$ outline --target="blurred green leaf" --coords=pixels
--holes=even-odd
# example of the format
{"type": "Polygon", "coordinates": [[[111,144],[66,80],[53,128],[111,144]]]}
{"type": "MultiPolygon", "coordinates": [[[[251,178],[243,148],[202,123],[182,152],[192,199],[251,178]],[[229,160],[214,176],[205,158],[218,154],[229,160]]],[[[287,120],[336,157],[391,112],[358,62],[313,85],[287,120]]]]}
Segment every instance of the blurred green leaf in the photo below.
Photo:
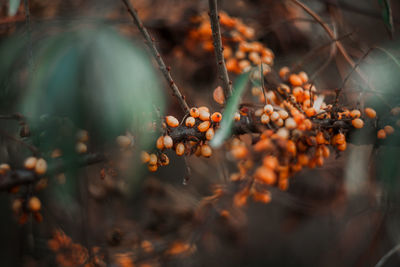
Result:
{"type": "Polygon", "coordinates": [[[388,57],[392,59],[395,64],[396,64],[399,69],[400,69],[400,63],[398,59],[391,53],[387,50],[381,47],[376,47],[376,49],[380,50],[385,53],[388,57]]]}
{"type": "Polygon", "coordinates": [[[220,129],[216,133],[215,137],[210,142],[211,146],[215,148],[220,147],[223,143],[230,135],[235,112],[237,111],[238,107],[241,97],[245,90],[247,84],[249,80],[250,72],[247,72],[240,75],[235,82],[234,89],[232,94],[230,98],[228,99],[226,107],[223,113],[223,117],[220,129]]]}
{"type": "MultiPolygon", "coordinates": [[[[35,69],[30,80],[28,89],[20,105],[22,112],[31,118],[39,118],[44,114],[70,119],[77,127],[88,130],[91,136],[95,136],[98,143],[113,140],[116,136],[124,133],[129,130],[135,133],[142,145],[146,145],[150,140],[150,135],[144,132],[146,126],[155,116],[153,106],[159,107],[163,112],[164,103],[155,72],[145,51],[134,45],[132,41],[123,37],[113,30],[104,26],[93,28],[85,28],[77,31],[65,32],[42,41],[41,48],[35,52],[35,69]]],[[[59,137],[55,133],[49,140],[59,137]]]]}
{"type": "Polygon", "coordinates": [[[9,4],[8,15],[10,16],[14,16],[17,12],[20,4],[20,0],[9,0],[9,4]]]}
{"type": "Polygon", "coordinates": [[[384,23],[386,27],[390,33],[393,33],[394,29],[393,24],[392,12],[391,7],[390,0],[379,0],[379,3],[382,9],[382,16],[384,23]]]}

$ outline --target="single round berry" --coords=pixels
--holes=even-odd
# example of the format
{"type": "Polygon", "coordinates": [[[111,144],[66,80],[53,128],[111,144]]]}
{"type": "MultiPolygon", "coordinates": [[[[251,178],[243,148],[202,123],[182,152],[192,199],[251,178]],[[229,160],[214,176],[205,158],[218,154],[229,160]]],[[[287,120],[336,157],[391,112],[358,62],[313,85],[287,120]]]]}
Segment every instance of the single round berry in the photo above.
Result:
{"type": "Polygon", "coordinates": [[[47,169],[47,163],[43,158],[39,158],[41,159],[38,159],[35,167],[35,173],[38,175],[44,175],[46,173],[47,169]]]}
{"type": "Polygon", "coordinates": [[[156,140],[156,145],[157,149],[161,150],[164,149],[164,138],[165,137],[161,136],[156,140]]]}
{"type": "Polygon", "coordinates": [[[219,112],[214,112],[211,116],[211,120],[216,123],[220,122],[222,119],[222,114],[219,112]]]}
{"type": "Polygon", "coordinates": [[[41,208],[41,203],[39,199],[36,197],[35,196],[31,197],[28,201],[27,206],[30,211],[35,212],[39,211],[41,208]]]}
{"type": "Polygon", "coordinates": [[[123,135],[116,137],[116,141],[119,147],[120,146],[122,148],[128,148],[131,144],[132,140],[127,136],[123,135]]]}
{"type": "Polygon", "coordinates": [[[36,157],[29,157],[25,160],[24,165],[24,167],[29,170],[34,169],[36,167],[37,159],[36,157]]]}
{"type": "Polygon", "coordinates": [[[352,121],[353,128],[354,127],[358,129],[359,129],[363,128],[364,124],[364,121],[362,119],[358,118],[354,119],[352,121]]]}
{"type": "Polygon", "coordinates": [[[179,125],[179,121],[173,116],[166,116],[166,119],[165,120],[168,126],[174,128],[178,126],[179,125]]]}
{"type": "Polygon", "coordinates": [[[167,135],[163,137],[164,147],[167,149],[169,149],[173,147],[173,139],[169,136],[167,135]]]}
{"type": "Polygon", "coordinates": [[[201,155],[204,157],[210,157],[212,154],[212,149],[209,145],[205,144],[201,146],[201,155]]]}
{"type": "Polygon", "coordinates": [[[144,164],[145,163],[149,162],[150,158],[150,156],[147,152],[143,151],[141,153],[141,160],[144,164]]]}
{"type": "Polygon", "coordinates": [[[197,129],[201,132],[205,132],[209,129],[211,124],[210,121],[205,121],[201,123],[200,123],[197,128],[199,128],[197,129]]]}
{"type": "Polygon", "coordinates": [[[194,118],[198,118],[200,114],[199,111],[199,109],[195,107],[194,107],[190,109],[190,116],[194,118]]]}
{"type": "Polygon", "coordinates": [[[212,140],[214,136],[214,130],[213,128],[209,128],[206,132],[206,139],[208,140],[212,140]]]}
{"type": "Polygon", "coordinates": [[[375,118],[376,118],[376,111],[374,109],[370,108],[365,108],[365,110],[364,111],[366,116],[372,119],[375,118]]]}
{"type": "Polygon", "coordinates": [[[185,125],[188,127],[193,127],[195,124],[195,118],[191,116],[190,116],[186,118],[185,125]]]}
{"type": "Polygon", "coordinates": [[[185,150],[185,145],[182,143],[178,143],[176,146],[176,150],[175,148],[176,153],[178,156],[182,156],[184,154],[185,150]]]}

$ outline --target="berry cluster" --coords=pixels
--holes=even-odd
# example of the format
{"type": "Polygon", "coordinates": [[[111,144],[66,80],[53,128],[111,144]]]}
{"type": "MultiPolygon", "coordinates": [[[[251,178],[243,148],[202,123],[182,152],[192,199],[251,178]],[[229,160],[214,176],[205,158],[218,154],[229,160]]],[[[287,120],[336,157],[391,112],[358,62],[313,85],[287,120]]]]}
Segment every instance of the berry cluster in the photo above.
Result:
{"type": "MultiPolygon", "coordinates": [[[[239,74],[250,70],[252,66],[258,66],[262,63],[264,64],[266,69],[273,65],[274,55],[272,51],[264,46],[261,42],[254,41],[255,33],[254,29],[244,24],[240,19],[231,17],[224,12],[220,12],[219,15],[222,31],[223,55],[226,61],[227,70],[233,73],[239,74]]],[[[188,32],[188,37],[185,41],[185,46],[189,50],[193,50],[200,43],[202,49],[209,52],[214,51],[210,21],[205,13],[191,19],[196,26],[196,27],[188,32]]]]}

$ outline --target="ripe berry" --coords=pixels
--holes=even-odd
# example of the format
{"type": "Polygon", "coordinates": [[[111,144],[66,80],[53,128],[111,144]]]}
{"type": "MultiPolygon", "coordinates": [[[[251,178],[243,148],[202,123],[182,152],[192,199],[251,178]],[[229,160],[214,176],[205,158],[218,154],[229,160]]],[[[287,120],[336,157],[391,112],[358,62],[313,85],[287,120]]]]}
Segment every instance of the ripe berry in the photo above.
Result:
{"type": "Polygon", "coordinates": [[[326,142],[326,141],[322,132],[319,132],[316,136],[316,138],[317,144],[322,145],[320,144],[325,144],[326,142]]]}
{"type": "Polygon", "coordinates": [[[120,137],[119,135],[116,139],[117,144],[122,148],[128,148],[131,144],[131,140],[128,136],[122,135],[120,137]]]}
{"type": "Polygon", "coordinates": [[[347,147],[347,143],[342,143],[344,144],[339,144],[337,147],[338,150],[341,151],[345,151],[347,147]]]}
{"type": "Polygon", "coordinates": [[[272,105],[268,104],[264,106],[264,111],[267,115],[271,115],[273,113],[274,109],[272,105]]]}
{"type": "Polygon", "coordinates": [[[198,118],[200,114],[198,108],[194,107],[190,109],[190,116],[194,118],[198,118]]]}
{"type": "Polygon", "coordinates": [[[312,116],[316,115],[316,110],[313,108],[307,108],[305,112],[308,117],[312,117],[312,116]]]}
{"type": "Polygon", "coordinates": [[[201,155],[204,157],[210,157],[212,154],[212,149],[209,145],[205,144],[201,146],[201,155]]]}
{"type": "Polygon", "coordinates": [[[282,67],[279,71],[279,74],[280,78],[284,80],[286,78],[290,71],[288,67],[284,66],[286,67],[282,67]]]}
{"type": "Polygon", "coordinates": [[[25,168],[31,170],[29,169],[34,169],[36,167],[37,159],[36,157],[29,157],[25,160],[24,165],[25,168]]]}
{"type": "MultiPolygon", "coordinates": [[[[289,135],[289,131],[285,128],[280,128],[276,133],[277,136],[283,139],[288,139],[289,135]]],[[[282,119],[280,119],[276,122],[282,121],[282,119]]],[[[278,125],[277,123],[277,126],[282,126],[282,125],[278,125]]],[[[283,122],[281,123],[283,124],[283,122]]]]}
{"type": "Polygon", "coordinates": [[[28,201],[27,207],[28,207],[30,211],[35,212],[39,211],[41,208],[41,204],[40,200],[36,197],[35,196],[31,197],[28,201]]]}
{"type": "Polygon", "coordinates": [[[178,126],[179,125],[179,121],[173,116],[166,116],[166,119],[165,119],[168,126],[174,128],[178,126]]]}
{"type": "Polygon", "coordinates": [[[206,132],[209,128],[211,124],[210,121],[205,121],[201,123],[198,126],[198,130],[201,132],[206,132]]]}
{"type": "Polygon", "coordinates": [[[387,135],[389,135],[393,134],[395,130],[394,129],[392,126],[388,125],[385,125],[387,126],[383,126],[385,127],[383,128],[387,135]]]}
{"type": "Polygon", "coordinates": [[[193,127],[195,124],[195,118],[191,116],[190,116],[186,118],[185,125],[188,127],[193,127]]]}
{"type": "Polygon", "coordinates": [[[366,116],[372,119],[375,118],[376,118],[376,111],[374,109],[370,108],[365,108],[364,113],[365,111],[366,116]]]}
{"type": "Polygon", "coordinates": [[[244,159],[248,154],[248,149],[243,145],[236,145],[238,146],[233,146],[230,152],[232,152],[231,153],[235,159],[244,159]]]}
{"type": "Polygon", "coordinates": [[[173,144],[173,139],[169,136],[167,135],[163,137],[164,147],[168,149],[172,148],[173,144]]]}
{"type": "Polygon", "coordinates": [[[377,138],[380,139],[385,139],[386,137],[386,132],[382,129],[380,129],[377,133],[377,138]]]}
{"type": "Polygon", "coordinates": [[[234,120],[236,121],[240,121],[240,117],[241,117],[240,113],[236,112],[235,112],[234,116],[234,120]]]}
{"type": "Polygon", "coordinates": [[[143,151],[141,153],[141,160],[144,164],[145,163],[149,162],[150,158],[150,156],[147,152],[143,151]]]}
{"type": "Polygon", "coordinates": [[[154,172],[157,171],[158,167],[157,165],[148,165],[148,169],[150,172],[154,172]]]}
{"type": "Polygon", "coordinates": [[[214,130],[213,128],[209,128],[206,132],[206,138],[207,140],[211,140],[214,136],[214,130]]]}
{"type": "Polygon", "coordinates": [[[79,154],[83,154],[87,152],[87,146],[86,144],[82,142],[78,142],[75,147],[76,152],[79,154]]]}
{"type": "Polygon", "coordinates": [[[150,154],[149,161],[148,160],[149,165],[156,165],[158,160],[156,154],[150,154]]]}
{"type": "Polygon", "coordinates": [[[307,83],[308,81],[308,76],[306,72],[302,71],[299,73],[298,74],[298,75],[302,81],[303,83],[307,83]]]}
{"type": "Polygon", "coordinates": [[[356,110],[352,110],[350,113],[350,116],[353,118],[359,118],[361,116],[361,112],[359,110],[355,109],[356,110]]]}
{"type": "Polygon", "coordinates": [[[213,98],[215,102],[221,105],[223,105],[225,101],[225,98],[223,90],[221,86],[219,86],[215,88],[213,92],[213,98]]]}
{"type": "Polygon", "coordinates": [[[280,118],[274,122],[276,126],[281,127],[284,125],[284,120],[283,122],[282,118],[280,118]]]}
{"type": "Polygon", "coordinates": [[[274,156],[267,156],[263,158],[263,166],[264,166],[272,170],[274,170],[278,167],[279,163],[277,158],[274,156]]]}
{"type": "Polygon", "coordinates": [[[309,157],[305,154],[299,154],[297,158],[298,159],[298,163],[302,165],[303,166],[304,166],[308,165],[309,161],[309,157]]]}
{"type": "Polygon", "coordinates": [[[272,185],[276,182],[277,178],[275,172],[269,168],[268,168],[264,166],[260,166],[262,167],[258,167],[256,171],[255,170],[254,178],[261,182],[266,184],[268,185],[272,185]]]}
{"type": "Polygon", "coordinates": [[[341,145],[345,143],[346,143],[346,139],[344,134],[340,133],[336,134],[338,135],[335,135],[333,139],[334,143],[334,144],[341,145]]]}
{"type": "Polygon", "coordinates": [[[300,86],[304,83],[303,82],[299,75],[293,74],[292,73],[289,77],[289,82],[294,86],[300,86]]]}
{"type": "Polygon", "coordinates": [[[210,120],[210,114],[209,112],[204,110],[200,110],[199,117],[202,121],[206,121],[210,120]]]}
{"type": "Polygon", "coordinates": [[[204,106],[202,106],[198,108],[199,112],[204,111],[208,112],[209,113],[210,112],[208,107],[204,106]]]}
{"type": "Polygon", "coordinates": [[[285,126],[288,130],[292,130],[296,128],[297,127],[297,123],[296,122],[293,118],[289,118],[285,120],[285,126]]]}
{"type": "Polygon", "coordinates": [[[285,110],[279,110],[278,112],[280,116],[283,120],[287,119],[289,115],[287,111],[285,110]]]}
{"type": "Polygon", "coordinates": [[[357,128],[358,129],[363,128],[364,124],[363,120],[359,118],[355,118],[357,119],[353,119],[352,122],[353,127],[357,128]]]}
{"type": "Polygon", "coordinates": [[[259,193],[261,192],[254,192],[252,196],[254,201],[257,202],[261,202],[266,204],[270,202],[271,202],[271,197],[270,192],[266,191],[268,192],[259,193]]]}
{"type": "Polygon", "coordinates": [[[185,147],[183,143],[178,143],[176,146],[176,153],[178,156],[182,156],[183,155],[185,151],[185,147]]]}
{"type": "Polygon", "coordinates": [[[222,119],[222,114],[219,112],[214,112],[211,116],[211,120],[216,123],[220,122],[222,119]]]}
{"type": "Polygon", "coordinates": [[[164,138],[165,137],[161,136],[157,139],[156,144],[157,149],[161,150],[164,149],[164,138]]]}
{"type": "Polygon", "coordinates": [[[168,165],[170,161],[169,160],[168,156],[166,154],[162,153],[159,158],[161,165],[164,166],[168,165]]]}
{"type": "Polygon", "coordinates": [[[270,121],[270,117],[266,114],[262,114],[261,118],[260,119],[261,123],[264,124],[268,124],[270,121]]]}
{"type": "Polygon", "coordinates": [[[35,173],[38,175],[42,175],[46,173],[47,169],[47,163],[43,158],[39,158],[41,159],[38,159],[35,167],[35,173]]]}
{"type": "Polygon", "coordinates": [[[273,121],[277,121],[280,117],[279,113],[278,112],[274,112],[270,115],[270,119],[273,121]]]}

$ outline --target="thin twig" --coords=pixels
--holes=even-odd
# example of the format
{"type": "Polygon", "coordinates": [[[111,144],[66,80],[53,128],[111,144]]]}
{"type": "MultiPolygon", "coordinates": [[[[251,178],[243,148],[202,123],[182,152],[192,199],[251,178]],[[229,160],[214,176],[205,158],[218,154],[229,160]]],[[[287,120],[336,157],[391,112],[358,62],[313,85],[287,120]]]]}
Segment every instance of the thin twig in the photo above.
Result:
{"type": "Polygon", "coordinates": [[[1,135],[11,140],[28,148],[35,156],[39,155],[39,151],[36,147],[25,142],[13,136],[2,130],[0,130],[0,135],[1,135]]]}
{"type": "Polygon", "coordinates": [[[153,56],[157,62],[162,73],[163,73],[164,77],[167,81],[172,91],[172,94],[177,98],[180,105],[184,112],[187,113],[189,112],[189,107],[184,97],[175,83],[170,73],[170,68],[166,66],[161,56],[156,47],[154,42],[154,38],[152,38],[140,19],[136,11],[133,7],[129,0],[122,0],[126,7],[134,22],[140,31],[144,38],[146,44],[149,48],[153,56]]]}
{"type": "Polygon", "coordinates": [[[400,244],[399,244],[394,247],[387,253],[383,256],[375,266],[376,267],[383,267],[386,262],[387,262],[390,257],[400,250],[400,244]]]}
{"type": "Polygon", "coordinates": [[[213,41],[216,57],[219,76],[223,83],[222,85],[223,91],[224,89],[225,98],[228,99],[232,92],[231,84],[232,84],[229,78],[223,54],[223,47],[221,37],[221,32],[220,28],[218,11],[217,6],[217,0],[209,0],[209,5],[210,13],[209,13],[212,32],[213,41]]]}

